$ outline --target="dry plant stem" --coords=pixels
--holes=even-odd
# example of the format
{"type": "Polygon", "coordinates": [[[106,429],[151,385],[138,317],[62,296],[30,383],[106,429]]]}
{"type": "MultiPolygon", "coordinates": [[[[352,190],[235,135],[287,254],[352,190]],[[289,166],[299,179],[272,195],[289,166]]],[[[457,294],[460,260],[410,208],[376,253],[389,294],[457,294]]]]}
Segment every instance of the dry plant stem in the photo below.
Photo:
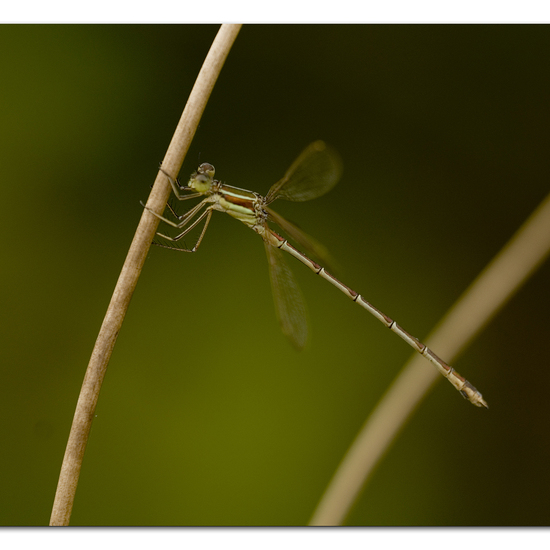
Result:
{"type": "MultiPolygon", "coordinates": [[[[451,309],[426,341],[427,345],[452,362],[456,355],[463,350],[545,259],[550,252],[550,194],[499,253],[481,273],[451,309]]],[[[408,362],[366,422],[337,469],[311,520],[310,525],[338,525],[342,523],[375,467],[414,410],[433,384],[442,378],[435,370],[426,365],[422,357],[416,356],[408,362]]]]}
{"type": "MultiPolygon", "coordinates": [[[[79,397],[59,478],[50,524],[55,526],[68,525],[70,518],[80,471],[94,413],[105,372],[133,292],[158,225],[158,218],[144,210],[112,297],[91,356],[79,397]]],[[[213,43],[201,69],[163,161],[163,169],[176,176],[180,169],[214,85],[232,45],[240,29],[240,25],[222,25],[213,43]]],[[[171,189],[167,178],[159,171],[149,198],[147,205],[156,212],[163,213],[171,189]]]]}

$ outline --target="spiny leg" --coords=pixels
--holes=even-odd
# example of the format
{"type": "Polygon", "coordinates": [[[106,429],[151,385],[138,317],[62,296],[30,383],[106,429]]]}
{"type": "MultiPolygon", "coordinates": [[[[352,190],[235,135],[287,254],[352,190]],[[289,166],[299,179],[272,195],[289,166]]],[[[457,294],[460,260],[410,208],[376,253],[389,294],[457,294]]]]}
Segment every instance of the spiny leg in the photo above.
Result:
{"type": "Polygon", "coordinates": [[[189,249],[164,245],[160,243],[152,243],[160,247],[187,252],[196,252],[202,241],[211,218],[213,207],[210,206],[187,228],[180,234],[175,237],[171,237],[158,232],[157,235],[169,241],[176,242],[182,239],[186,235],[206,217],[206,221],[197,241],[193,248],[189,249]]]}
{"type": "Polygon", "coordinates": [[[180,229],[186,226],[190,222],[193,217],[197,215],[200,210],[209,202],[208,197],[202,201],[181,216],[175,215],[180,222],[180,223],[174,222],[155,212],[147,206],[141,202],[142,206],[162,221],[175,228],[180,229]]]}
{"type": "Polygon", "coordinates": [[[166,206],[172,215],[177,219],[181,221],[187,213],[185,213],[181,215],[178,214],[170,202],[171,201],[169,201],[166,206]]]}

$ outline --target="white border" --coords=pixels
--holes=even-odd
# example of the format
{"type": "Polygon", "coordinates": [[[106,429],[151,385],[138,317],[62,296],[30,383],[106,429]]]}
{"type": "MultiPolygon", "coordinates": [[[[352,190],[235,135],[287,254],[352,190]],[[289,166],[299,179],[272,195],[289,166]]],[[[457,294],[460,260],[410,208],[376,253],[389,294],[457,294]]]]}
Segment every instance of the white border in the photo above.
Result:
{"type": "Polygon", "coordinates": [[[278,0],[274,2],[262,2],[250,0],[190,0],[180,1],[157,0],[153,2],[140,2],[124,0],[97,0],[93,2],[61,2],[57,0],[20,0],[16,2],[6,2],[0,16],[2,22],[22,23],[26,22],[37,23],[217,23],[226,22],[259,23],[508,23],[522,22],[529,23],[550,22],[550,3],[543,0],[524,0],[520,2],[507,0],[420,0],[340,0],[336,2],[313,0],[278,0]]]}

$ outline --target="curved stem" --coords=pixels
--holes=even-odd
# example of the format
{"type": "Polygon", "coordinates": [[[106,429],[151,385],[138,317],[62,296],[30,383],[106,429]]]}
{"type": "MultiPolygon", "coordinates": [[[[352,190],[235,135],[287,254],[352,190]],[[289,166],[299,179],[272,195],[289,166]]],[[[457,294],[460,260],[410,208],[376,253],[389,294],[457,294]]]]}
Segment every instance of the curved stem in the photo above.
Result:
{"type": "MultiPolygon", "coordinates": [[[[476,279],[446,315],[426,341],[428,345],[452,361],[478,334],[544,260],[550,252],[550,194],[476,279]]],[[[378,463],[415,409],[431,387],[441,376],[433,369],[426,368],[422,357],[416,357],[408,362],[367,420],[340,464],[324,494],[311,520],[310,525],[338,525],[342,523],[378,463]]]]}
{"type": "MultiPolygon", "coordinates": [[[[99,393],[110,357],[149,249],[158,225],[158,218],[144,210],[115,288],[91,356],[78,400],[64,457],[50,521],[50,525],[61,526],[69,523],[83,458],[99,393]]],[[[231,47],[240,29],[240,25],[222,25],[210,49],[195,83],[162,164],[164,170],[171,174],[178,174],[212,90],[231,47]]],[[[171,188],[167,177],[159,170],[147,204],[149,208],[160,213],[164,210],[171,188]]]]}

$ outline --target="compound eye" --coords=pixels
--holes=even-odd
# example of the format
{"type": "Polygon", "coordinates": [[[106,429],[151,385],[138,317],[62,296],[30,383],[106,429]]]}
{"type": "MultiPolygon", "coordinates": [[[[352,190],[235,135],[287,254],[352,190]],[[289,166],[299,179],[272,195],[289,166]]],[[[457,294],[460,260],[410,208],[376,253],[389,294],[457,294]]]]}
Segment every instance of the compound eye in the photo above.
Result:
{"type": "Polygon", "coordinates": [[[215,173],[215,169],[213,165],[209,163],[204,163],[199,166],[198,171],[199,174],[203,174],[207,176],[212,179],[214,177],[215,173]]]}
{"type": "Polygon", "coordinates": [[[203,174],[199,174],[193,178],[197,185],[204,185],[208,184],[211,178],[203,174]]]}

